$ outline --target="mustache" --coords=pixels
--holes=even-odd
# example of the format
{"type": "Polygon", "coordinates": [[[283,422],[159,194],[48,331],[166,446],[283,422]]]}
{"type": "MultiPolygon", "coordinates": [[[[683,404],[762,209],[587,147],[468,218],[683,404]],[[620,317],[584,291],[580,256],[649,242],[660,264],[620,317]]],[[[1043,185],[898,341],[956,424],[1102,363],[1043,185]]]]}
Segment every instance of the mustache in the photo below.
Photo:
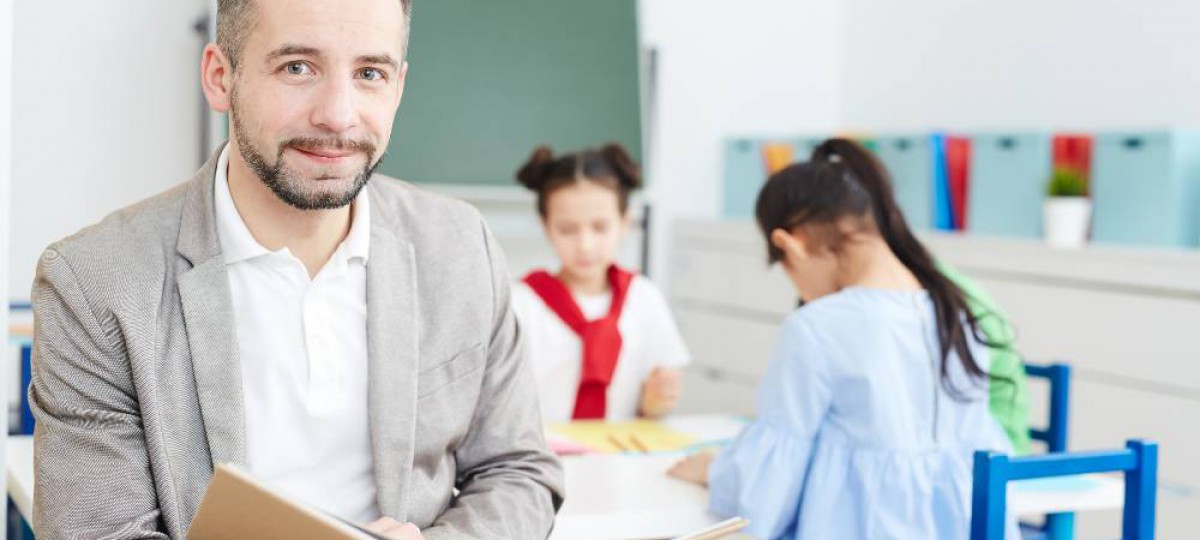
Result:
{"type": "Polygon", "coordinates": [[[280,155],[284,148],[291,147],[301,149],[327,149],[332,150],[361,152],[371,156],[375,156],[376,145],[369,140],[359,139],[329,138],[298,137],[284,141],[280,146],[280,155]]]}

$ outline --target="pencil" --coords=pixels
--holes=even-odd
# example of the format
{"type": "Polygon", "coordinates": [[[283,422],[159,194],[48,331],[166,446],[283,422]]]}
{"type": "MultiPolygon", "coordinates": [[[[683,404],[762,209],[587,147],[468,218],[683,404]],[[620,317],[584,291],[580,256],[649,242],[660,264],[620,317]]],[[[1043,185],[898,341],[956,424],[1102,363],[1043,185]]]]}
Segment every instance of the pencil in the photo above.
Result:
{"type": "Polygon", "coordinates": [[[621,443],[621,441],[617,438],[616,434],[609,433],[608,438],[613,445],[621,452],[627,452],[629,451],[628,447],[621,443]]]}
{"type": "Polygon", "coordinates": [[[630,439],[634,447],[639,451],[643,453],[649,453],[649,448],[644,444],[641,441],[636,434],[630,434],[630,439]]]}

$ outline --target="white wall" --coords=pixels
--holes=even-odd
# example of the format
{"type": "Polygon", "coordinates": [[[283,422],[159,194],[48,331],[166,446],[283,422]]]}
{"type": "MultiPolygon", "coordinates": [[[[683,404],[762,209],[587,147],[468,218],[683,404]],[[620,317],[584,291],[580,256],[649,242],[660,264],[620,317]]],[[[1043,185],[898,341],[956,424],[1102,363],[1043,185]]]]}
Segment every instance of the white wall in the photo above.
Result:
{"type": "Polygon", "coordinates": [[[1200,2],[1181,0],[915,0],[844,0],[843,119],[847,126],[878,131],[938,128],[963,129],[1016,128],[1090,129],[1200,125],[1200,73],[1194,56],[1200,48],[1200,33],[1195,30],[1200,17],[1200,2]]]}
{"type": "Polygon", "coordinates": [[[141,0],[108,0],[104,2],[80,2],[72,0],[13,1],[14,17],[13,100],[14,152],[13,160],[11,273],[6,282],[15,298],[28,298],[37,258],[46,245],[100,219],[107,213],[189,178],[199,164],[200,109],[199,66],[200,38],[193,33],[192,24],[207,11],[208,0],[145,2],[141,0]]]}
{"type": "Polygon", "coordinates": [[[648,170],[651,183],[648,193],[656,210],[655,251],[651,269],[656,279],[665,279],[667,224],[680,216],[717,216],[721,206],[722,141],[733,134],[787,134],[799,131],[827,131],[839,126],[839,58],[841,54],[838,0],[640,0],[642,45],[658,49],[658,93],[654,133],[647,134],[654,161],[648,170]]]}

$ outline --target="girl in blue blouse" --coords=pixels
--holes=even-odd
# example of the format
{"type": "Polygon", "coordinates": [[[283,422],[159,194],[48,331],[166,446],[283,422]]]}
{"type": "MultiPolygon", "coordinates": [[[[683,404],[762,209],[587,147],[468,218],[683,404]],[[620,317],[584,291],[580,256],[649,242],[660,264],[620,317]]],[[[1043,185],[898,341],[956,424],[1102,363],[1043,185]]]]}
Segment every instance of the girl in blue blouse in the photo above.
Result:
{"type": "MultiPolygon", "coordinates": [[[[969,534],[973,452],[982,449],[1011,452],[1010,442],[988,409],[988,353],[976,320],[971,317],[964,293],[938,271],[930,254],[910,230],[896,202],[883,167],[856,142],[834,138],[817,147],[810,162],[793,165],[771,177],[757,199],[756,218],[767,240],[770,263],[780,262],[805,304],[785,319],[769,368],[758,389],[758,417],[720,454],[698,454],[675,465],[670,474],[708,486],[713,513],[750,519],[749,534],[764,539],[963,539],[969,534]]],[[[1015,526],[1010,524],[1010,537],[1017,538],[1015,526]]]]}

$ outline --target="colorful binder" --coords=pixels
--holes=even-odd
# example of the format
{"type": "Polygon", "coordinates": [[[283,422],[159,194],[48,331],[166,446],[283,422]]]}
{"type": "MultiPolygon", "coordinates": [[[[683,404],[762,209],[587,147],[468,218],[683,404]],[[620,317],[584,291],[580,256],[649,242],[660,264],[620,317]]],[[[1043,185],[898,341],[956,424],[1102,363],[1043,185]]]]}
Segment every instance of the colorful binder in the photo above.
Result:
{"type": "Polygon", "coordinates": [[[937,230],[948,231],[954,230],[954,225],[951,195],[949,185],[949,176],[946,157],[946,137],[942,134],[933,134],[932,139],[932,157],[934,202],[933,211],[934,228],[937,230]]]}
{"type": "Polygon", "coordinates": [[[969,138],[958,136],[949,136],[945,138],[946,146],[946,158],[947,178],[951,208],[952,230],[961,231],[967,229],[967,219],[969,180],[969,172],[971,152],[971,146],[969,138]]]}

